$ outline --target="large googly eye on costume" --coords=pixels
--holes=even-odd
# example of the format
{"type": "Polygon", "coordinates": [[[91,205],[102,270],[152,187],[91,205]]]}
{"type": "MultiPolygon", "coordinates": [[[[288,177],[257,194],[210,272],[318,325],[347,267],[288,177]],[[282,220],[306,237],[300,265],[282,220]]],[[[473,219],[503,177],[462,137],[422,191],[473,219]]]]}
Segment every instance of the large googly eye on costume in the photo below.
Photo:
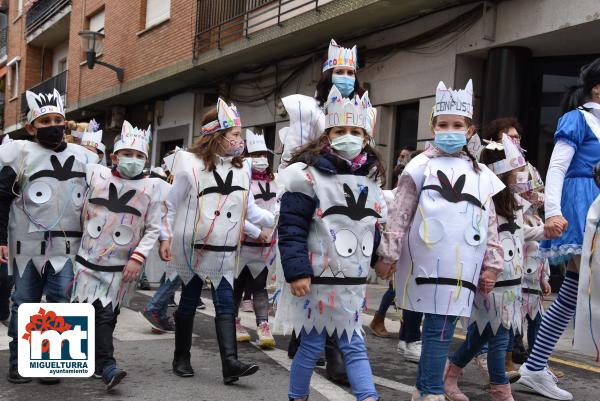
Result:
{"type": "Polygon", "coordinates": [[[241,217],[242,211],[241,205],[237,204],[232,204],[225,208],[223,212],[225,217],[230,221],[235,223],[239,221],[241,217]]]}
{"type": "Polygon", "coordinates": [[[425,218],[422,222],[419,228],[419,235],[422,240],[427,244],[434,244],[442,240],[445,235],[444,227],[441,221],[435,218],[425,218]]]}
{"type": "Polygon", "coordinates": [[[113,231],[113,240],[119,245],[125,245],[129,244],[132,240],[134,235],[133,236],[133,231],[129,226],[125,225],[118,225],[113,231]]]}
{"type": "Polygon", "coordinates": [[[98,238],[100,235],[104,226],[104,221],[98,217],[96,217],[92,219],[87,223],[87,231],[91,238],[98,238]]]}
{"type": "Polygon", "coordinates": [[[373,234],[369,231],[364,234],[362,239],[361,242],[361,247],[362,251],[365,256],[369,257],[372,255],[374,246],[374,238],[373,234]]]}
{"type": "Polygon", "coordinates": [[[84,198],[85,190],[83,186],[84,185],[79,185],[75,184],[73,188],[72,197],[73,204],[77,207],[78,207],[82,206],[84,198]]]}
{"type": "Polygon", "coordinates": [[[207,206],[205,205],[202,210],[202,215],[203,213],[204,217],[210,220],[213,220],[220,215],[220,211],[218,210],[213,206],[207,206]]]}
{"type": "Polygon", "coordinates": [[[30,198],[33,203],[38,204],[43,204],[49,201],[52,197],[53,192],[51,187],[47,183],[38,181],[31,184],[27,190],[28,197],[30,198]]]}
{"type": "Polygon", "coordinates": [[[335,233],[335,247],[338,254],[343,257],[348,257],[354,254],[358,245],[358,241],[356,236],[353,232],[349,230],[343,229],[335,233]]]}
{"type": "Polygon", "coordinates": [[[503,238],[501,242],[504,253],[504,259],[507,263],[508,262],[512,261],[515,256],[515,251],[516,253],[515,247],[516,249],[515,244],[512,238],[503,238]]]}
{"type": "Polygon", "coordinates": [[[468,244],[474,247],[476,247],[483,243],[485,239],[485,233],[480,230],[474,227],[470,227],[465,230],[465,239],[468,244]]]}

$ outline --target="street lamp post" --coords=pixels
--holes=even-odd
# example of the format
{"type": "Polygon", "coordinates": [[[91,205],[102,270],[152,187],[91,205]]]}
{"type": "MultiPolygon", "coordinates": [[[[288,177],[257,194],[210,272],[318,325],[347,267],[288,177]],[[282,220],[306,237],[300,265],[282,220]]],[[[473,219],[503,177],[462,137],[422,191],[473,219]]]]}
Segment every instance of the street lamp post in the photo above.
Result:
{"type": "Polygon", "coordinates": [[[86,50],[86,63],[89,69],[93,69],[96,64],[106,67],[116,72],[118,81],[123,83],[124,69],[112,65],[101,61],[97,60],[97,53],[102,52],[104,33],[88,30],[79,31],[79,35],[82,41],[82,48],[86,50]]]}

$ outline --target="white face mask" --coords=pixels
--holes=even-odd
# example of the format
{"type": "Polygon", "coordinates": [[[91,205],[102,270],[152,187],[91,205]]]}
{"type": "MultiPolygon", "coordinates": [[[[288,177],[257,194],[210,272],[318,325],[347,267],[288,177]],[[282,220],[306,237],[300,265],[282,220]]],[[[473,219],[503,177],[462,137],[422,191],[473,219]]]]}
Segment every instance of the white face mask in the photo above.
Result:
{"type": "Polygon", "coordinates": [[[352,161],[362,151],[363,147],[363,139],[362,137],[349,134],[344,135],[331,140],[331,148],[335,150],[340,156],[348,160],[352,161]]]}
{"type": "Polygon", "coordinates": [[[126,178],[133,178],[141,174],[145,166],[146,160],[133,157],[118,156],[118,162],[117,169],[122,176],[126,178]]]}
{"type": "Polygon", "coordinates": [[[269,166],[268,159],[267,157],[255,157],[257,158],[252,158],[252,166],[253,170],[255,170],[259,172],[264,172],[267,168],[269,166]]]}

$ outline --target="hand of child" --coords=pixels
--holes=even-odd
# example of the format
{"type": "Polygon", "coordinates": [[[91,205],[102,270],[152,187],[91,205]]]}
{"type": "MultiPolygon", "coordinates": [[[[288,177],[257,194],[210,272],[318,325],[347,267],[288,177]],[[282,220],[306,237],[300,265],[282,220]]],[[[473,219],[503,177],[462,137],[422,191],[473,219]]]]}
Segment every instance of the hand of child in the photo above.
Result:
{"type": "Polygon", "coordinates": [[[270,243],[271,241],[271,231],[263,228],[258,238],[259,241],[263,243],[270,243]]]}
{"type": "Polygon", "coordinates": [[[556,215],[558,216],[553,216],[547,219],[544,226],[544,234],[545,238],[549,239],[556,238],[562,235],[563,232],[567,229],[568,225],[568,221],[562,216],[556,215]]]}
{"type": "Polygon", "coordinates": [[[311,279],[312,278],[309,277],[305,278],[301,278],[294,281],[290,284],[291,288],[292,295],[300,297],[300,296],[304,296],[308,294],[310,291],[311,283],[311,279]]]}
{"type": "Polygon", "coordinates": [[[160,240],[159,255],[161,259],[161,260],[166,261],[166,262],[171,261],[172,257],[171,250],[171,240],[162,240],[161,242],[160,240]]]}
{"type": "Polygon", "coordinates": [[[4,245],[0,246],[0,263],[6,264],[8,261],[9,255],[8,246],[4,245]]]}
{"type": "Polygon", "coordinates": [[[548,281],[544,280],[542,283],[542,293],[544,297],[548,296],[551,292],[551,287],[548,281]]]}
{"type": "Polygon", "coordinates": [[[491,292],[496,282],[497,274],[496,270],[488,269],[481,273],[480,280],[480,284],[479,286],[481,291],[485,294],[487,294],[491,292]]]}
{"type": "Polygon", "coordinates": [[[395,272],[396,270],[396,263],[386,263],[382,260],[381,259],[376,262],[376,263],[374,267],[376,274],[381,278],[387,280],[389,280],[395,272]]]}
{"type": "Polygon", "coordinates": [[[123,270],[123,274],[122,278],[123,282],[130,283],[128,282],[136,281],[141,272],[141,265],[137,260],[130,259],[123,270]]]}

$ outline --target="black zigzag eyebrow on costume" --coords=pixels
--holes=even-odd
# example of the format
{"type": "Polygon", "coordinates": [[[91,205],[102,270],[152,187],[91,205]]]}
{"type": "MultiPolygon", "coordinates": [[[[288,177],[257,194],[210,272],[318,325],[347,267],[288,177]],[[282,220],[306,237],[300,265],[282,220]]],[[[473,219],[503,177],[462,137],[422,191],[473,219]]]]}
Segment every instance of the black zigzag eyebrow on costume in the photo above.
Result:
{"type": "Polygon", "coordinates": [[[47,94],[49,95],[43,94],[39,94],[36,98],[35,100],[39,108],[46,106],[52,105],[53,106],[58,106],[57,99],[53,94],[47,94]]]}
{"type": "Polygon", "coordinates": [[[264,189],[260,182],[259,181],[258,186],[259,186],[260,194],[255,195],[254,198],[257,199],[263,199],[264,201],[268,201],[271,199],[276,197],[276,193],[275,192],[271,192],[270,187],[270,183],[266,181],[266,186],[264,189]]]}
{"type": "Polygon", "coordinates": [[[216,182],[216,186],[206,188],[198,194],[198,198],[202,196],[207,195],[213,193],[224,195],[228,195],[236,191],[243,191],[246,189],[238,185],[232,186],[233,176],[233,171],[230,170],[224,183],[221,177],[216,170],[213,170],[213,174],[216,182]]]}
{"type": "Polygon", "coordinates": [[[520,228],[520,226],[515,222],[517,221],[513,218],[509,218],[507,223],[500,224],[498,227],[498,232],[510,232],[511,234],[515,234],[516,230],[520,228]]]}
{"type": "Polygon", "coordinates": [[[113,183],[109,183],[109,195],[108,199],[102,198],[90,198],[89,203],[95,204],[106,207],[109,210],[115,213],[127,213],[132,214],[138,216],[142,215],[140,211],[133,207],[126,205],[135,196],[136,190],[130,190],[126,192],[119,198],[118,192],[116,187],[113,183]]]}
{"type": "Polygon", "coordinates": [[[485,208],[479,200],[474,196],[470,194],[462,192],[466,179],[466,174],[459,176],[453,186],[447,176],[441,170],[437,170],[437,175],[441,185],[427,185],[422,188],[424,190],[433,190],[438,192],[446,201],[453,203],[457,203],[465,201],[485,210],[485,208]]]}
{"type": "Polygon", "coordinates": [[[44,177],[51,177],[56,179],[60,181],[65,181],[74,178],[85,177],[86,173],[84,172],[72,171],[75,159],[74,155],[69,156],[65,161],[63,166],[55,155],[50,155],[50,161],[52,165],[53,170],[41,170],[33,174],[29,179],[29,181],[44,177]]]}
{"type": "Polygon", "coordinates": [[[365,207],[368,195],[368,187],[364,187],[364,190],[361,190],[357,200],[355,199],[352,191],[347,184],[343,184],[343,188],[345,195],[347,206],[333,206],[329,208],[323,213],[322,218],[323,218],[329,215],[337,214],[344,215],[356,221],[359,221],[366,217],[372,216],[378,218],[382,218],[375,210],[365,207]]]}

